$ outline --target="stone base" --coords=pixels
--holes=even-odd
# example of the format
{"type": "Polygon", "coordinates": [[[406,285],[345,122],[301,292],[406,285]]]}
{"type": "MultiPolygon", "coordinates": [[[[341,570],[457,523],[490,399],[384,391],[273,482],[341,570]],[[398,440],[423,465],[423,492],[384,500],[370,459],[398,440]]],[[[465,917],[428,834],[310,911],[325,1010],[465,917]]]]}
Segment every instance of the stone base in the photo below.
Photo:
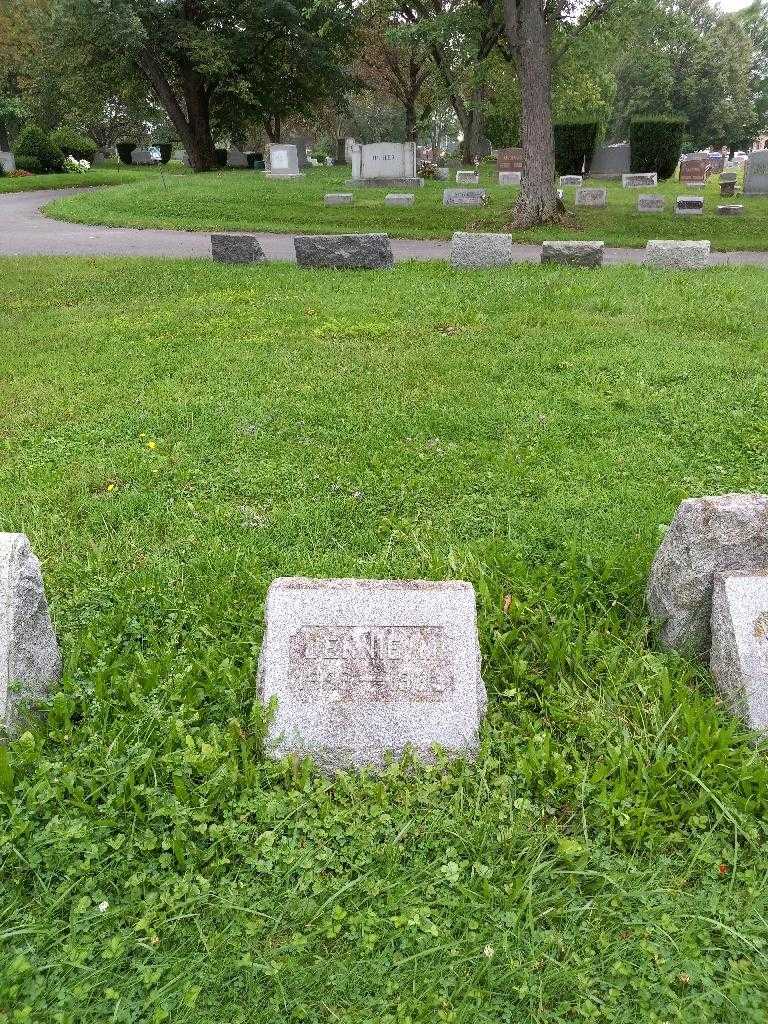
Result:
{"type": "Polygon", "coordinates": [[[350,179],[345,184],[349,187],[410,187],[422,187],[425,179],[417,177],[404,177],[398,178],[377,177],[371,178],[350,179]]]}
{"type": "Polygon", "coordinates": [[[515,262],[516,243],[513,235],[500,233],[480,233],[454,232],[451,245],[450,260],[452,266],[459,269],[486,269],[494,267],[509,266],[515,262]]]}
{"type": "Polygon", "coordinates": [[[256,236],[240,235],[212,234],[211,239],[212,259],[217,262],[243,264],[264,262],[265,255],[256,236]]]}
{"type": "Polygon", "coordinates": [[[710,265],[711,242],[707,240],[649,240],[646,247],[645,254],[642,261],[644,265],[662,269],[686,270],[697,269],[704,269],[710,265]]]}
{"type": "Polygon", "coordinates": [[[324,205],[328,206],[349,205],[354,203],[354,195],[351,193],[331,193],[324,196],[324,205]]]}
{"type": "Polygon", "coordinates": [[[319,235],[295,236],[294,242],[297,264],[304,268],[356,269],[360,270],[389,269],[394,263],[391,245],[388,235],[379,233],[367,234],[319,235]]]}
{"type": "Polygon", "coordinates": [[[305,176],[303,172],[285,172],[264,170],[266,171],[263,172],[265,177],[273,179],[293,179],[300,178],[305,176]]]}
{"type": "Polygon", "coordinates": [[[542,247],[541,264],[554,263],[562,265],[589,268],[594,268],[602,265],[605,245],[603,241],[544,241],[542,247]]]}

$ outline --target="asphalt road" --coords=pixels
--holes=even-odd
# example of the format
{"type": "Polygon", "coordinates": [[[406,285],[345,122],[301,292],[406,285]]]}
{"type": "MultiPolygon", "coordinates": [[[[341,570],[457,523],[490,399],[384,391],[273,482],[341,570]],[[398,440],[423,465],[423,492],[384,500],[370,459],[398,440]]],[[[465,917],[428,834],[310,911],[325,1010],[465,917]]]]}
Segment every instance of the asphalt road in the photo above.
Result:
{"type": "MultiPolygon", "coordinates": [[[[0,256],[40,255],[97,256],[149,256],[171,258],[210,258],[210,233],[150,229],[116,228],[73,224],[45,218],[40,208],[56,199],[83,190],[63,189],[56,190],[0,194],[0,256]]],[[[411,240],[391,239],[395,260],[443,260],[449,257],[450,242],[441,240],[411,240]]],[[[259,239],[267,259],[293,261],[294,257],[293,235],[251,232],[259,239]]],[[[741,265],[752,264],[768,266],[768,253],[764,252],[713,253],[712,263],[741,265]]],[[[642,259],[643,249],[605,248],[605,263],[637,263],[642,259]]],[[[540,257],[540,245],[521,243],[516,249],[516,258],[523,262],[537,262],[540,257]]]]}

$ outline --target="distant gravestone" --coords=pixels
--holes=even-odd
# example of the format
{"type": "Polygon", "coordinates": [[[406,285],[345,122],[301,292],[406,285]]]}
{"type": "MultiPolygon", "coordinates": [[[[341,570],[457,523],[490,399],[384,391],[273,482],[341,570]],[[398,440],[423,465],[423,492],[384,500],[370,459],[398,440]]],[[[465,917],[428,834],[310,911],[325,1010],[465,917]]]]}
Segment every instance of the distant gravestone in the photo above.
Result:
{"type": "Polygon", "coordinates": [[[291,144],[270,144],[268,147],[267,168],[264,175],[271,178],[297,178],[303,176],[299,168],[296,147],[291,144]]]}
{"type": "Polygon", "coordinates": [[[743,214],[744,208],[743,204],[732,204],[728,205],[717,205],[717,214],[721,216],[739,216],[743,214]]]}
{"type": "Polygon", "coordinates": [[[711,249],[711,243],[707,240],[648,240],[642,261],[644,265],[659,269],[688,270],[705,269],[710,265],[711,249]]]}
{"type": "Polygon", "coordinates": [[[622,187],[626,189],[656,187],[658,183],[657,175],[654,171],[653,173],[631,173],[622,175],[622,187]]]}
{"type": "Polygon", "coordinates": [[[496,161],[497,163],[497,172],[521,172],[524,170],[523,165],[523,152],[522,148],[516,147],[506,147],[498,150],[496,161]]]}
{"type": "Polygon", "coordinates": [[[421,187],[424,180],[416,175],[417,159],[415,143],[380,143],[368,145],[355,145],[352,154],[352,179],[346,184],[379,187],[397,185],[408,187],[421,187]]]}
{"type": "Polygon", "coordinates": [[[667,649],[686,650],[706,655],[710,648],[713,585],[717,576],[735,573],[764,573],[768,567],[768,495],[748,493],[729,494],[685,499],[680,505],[653,560],[646,597],[651,616],[661,627],[660,640],[667,649]]]}
{"type": "Polygon", "coordinates": [[[718,689],[724,696],[732,712],[744,719],[750,728],[764,730],[768,729],[768,575],[730,574],[715,576],[712,603],[710,668],[718,689]]]}
{"type": "Polygon", "coordinates": [[[486,202],[487,193],[485,189],[479,188],[474,188],[470,189],[443,189],[443,206],[481,206],[486,202]]]}
{"type": "Polygon", "coordinates": [[[744,180],[744,195],[768,195],[768,150],[762,150],[751,153],[747,162],[744,180]]]}
{"type": "Polygon", "coordinates": [[[234,148],[227,151],[227,166],[231,168],[242,169],[247,169],[248,165],[247,159],[243,153],[237,149],[234,148]]]}
{"type": "Polygon", "coordinates": [[[347,137],[344,141],[344,160],[346,164],[351,165],[352,163],[353,152],[356,145],[357,145],[353,137],[347,137]]]}
{"type": "Polygon", "coordinates": [[[738,179],[738,175],[736,171],[723,171],[719,176],[719,180],[721,184],[726,183],[731,183],[736,184],[738,179]]]}
{"type": "Polygon", "coordinates": [[[515,262],[516,246],[514,235],[499,233],[482,233],[454,232],[451,243],[450,260],[452,266],[461,269],[485,269],[501,266],[508,266],[515,262]]]}
{"type": "Polygon", "coordinates": [[[437,167],[435,174],[435,179],[442,181],[447,181],[449,177],[449,167],[437,167]]]}
{"type": "Polygon", "coordinates": [[[421,760],[433,761],[435,745],[454,755],[473,757],[488,699],[481,676],[474,589],[464,582],[383,581],[358,579],[326,580],[290,578],[274,580],[267,595],[264,640],[259,663],[260,693],[264,703],[276,702],[276,710],[269,723],[266,747],[270,756],[312,757],[324,772],[386,765],[388,756],[398,758],[410,747],[421,760]]]}
{"type": "Polygon", "coordinates": [[[411,193],[390,193],[385,196],[385,206],[398,207],[409,207],[414,205],[415,199],[415,194],[411,193]]]}
{"type": "Polygon", "coordinates": [[[153,161],[151,153],[146,149],[136,148],[131,153],[131,165],[144,166],[152,165],[153,161]]]}
{"type": "Polygon", "coordinates": [[[457,184],[468,185],[479,185],[479,175],[476,171],[462,170],[457,170],[455,180],[457,184]]]}
{"type": "Polygon", "coordinates": [[[296,236],[294,242],[297,264],[303,268],[346,269],[359,270],[389,269],[393,266],[393,253],[388,235],[379,233],[370,234],[318,235],[296,236]]]}
{"type": "Polygon", "coordinates": [[[630,172],[631,160],[631,151],[629,143],[619,143],[599,147],[594,154],[588,172],[588,177],[606,179],[621,179],[622,175],[630,172]]]}
{"type": "Polygon", "coordinates": [[[651,195],[640,194],[637,199],[636,210],[641,213],[660,213],[664,211],[665,207],[665,200],[662,195],[650,194],[651,195]]]}
{"type": "Polygon", "coordinates": [[[261,244],[255,236],[241,235],[213,234],[211,238],[211,245],[212,259],[216,262],[241,264],[258,263],[264,261],[265,257],[261,244]]]}
{"type": "Polygon", "coordinates": [[[605,246],[603,241],[546,241],[542,243],[541,264],[553,263],[561,265],[588,268],[595,268],[602,265],[605,246]]]}
{"type": "Polygon", "coordinates": [[[733,180],[721,181],[719,186],[721,198],[727,198],[734,197],[736,194],[737,181],[733,180]]]}
{"type": "Polygon", "coordinates": [[[16,170],[15,158],[12,152],[8,151],[0,151],[0,165],[5,173],[9,173],[16,170]]]}
{"type": "Polygon", "coordinates": [[[571,187],[581,187],[583,184],[583,175],[561,175],[559,179],[559,184],[560,188],[571,187]]]}
{"type": "Polygon", "coordinates": [[[328,206],[349,205],[354,203],[354,193],[330,193],[324,195],[324,205],[328,206]]]}
{"type": "Polygon", "coordinates": [[[689,186],[700,186],[706,184],[707,179],[710,172],[709,163],[704,160],[691,157],[680,161],[679,178],[680,183],[689,186]]]}
{"type": "Polygon", "coordinates": [[[698,215],[703,214],[705,202],[704,197],[698,196],[679,196],[676,200],[675,212],[679,215],[698,215]]]}
{"type": "Polygon", "coordinates": [[[21,703],[44,698],[50,687],[61,676],[61,655],[49,612],[43,583],[41,566],[24,534],[0,533],[0,725],[12,732],[18,723],[21,703]]]}
{"type": "Polygon", "coordinates": [[[598,187],[587,188],[583,187],[576,190],[575,199],[575,207],[605,208],[607,205],[607,189],[598,187]]]}
{"type": "Polygon", "coordinates": [[[521,185],[522,173],[518,171],[500,171],[498,174],[498,184],[505,187],[521,185]]]}
{"type": "Polygon", "coordinates": [[[310,165],[307,154],[307,144],[309,140],[304,136],[292,136],[286,141],[296,147],[297,157],[297,163],[299,171],[305,171],[310,165]]]}

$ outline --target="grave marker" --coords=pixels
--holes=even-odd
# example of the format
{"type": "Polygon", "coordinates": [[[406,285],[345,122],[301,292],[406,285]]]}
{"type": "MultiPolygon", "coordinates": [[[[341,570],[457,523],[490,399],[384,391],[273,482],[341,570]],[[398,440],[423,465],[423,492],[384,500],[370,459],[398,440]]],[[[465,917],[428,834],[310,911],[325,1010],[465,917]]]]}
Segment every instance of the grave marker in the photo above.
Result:
{"type": "Polygon", "coordinates": [[[417,158],[415,143],[383,143],[367,145],[354,145],[352,151],[352,179],[346,184],[356,186],[389,187],[395,185],[406,187],[421,187],[425,180],[416,176],[417,158]]]}
{"type": "Polygon", "coordinates": [[[267,169],[264,173],[267,178],[291,179],[304,176],[299,168],[296,146],[291,144],[270,144],[267,148],[267,169]]]}
{"type": "Polygon", "coordinates": [[[641,213],[660,213],[664,211],[665,207],[665,198],[661,195],[647,194],[640,194],[637,199],[636,210],[641,213]]]}
{"type": "Polygon", "coordinates": [[[750,154],[746,167],[744,181],[744,195],[768,195],[768,150],[760,150],[750,154]]]}
{"type": "Polygon", "coordinates": [[[603,241],[546,241],[542,243],[541,264],[555,263],[561,265],[588,268],[595,268],[602,265],[605,245],[603,241]]]}
{"type": "Polygon", "coordinates": [[[265,257],[261,244],[255,236],[241,235],[213,234],[211,238],[212,259],[217,262],[241,264],[256,263],[264,261],[265,257]]]}
{"type": "Polygon", "coordinates": [[[443,189],[443,206],[481,206],[486,202],[487,193],[485,189],[479,188],[472,189],[443,189]]]}
{"type": "Polygon", "coordinates": [[[454,232],[451,243],[450,262],[453,267],[463,269],[484,269],[500,266],[508,266],[515,262],[516,246],[514,235],[499,233],[484,233],[454,232]]]}
{"type": "Polygon", "coordinates": [[[711,628],[712,642],[710,658],[710,667],[718,689],[724,696],[732,712],[745,720],[750,728],[764,730],[768,729],[768,575],[728,574],[715,577],[713,590],[711,628]]]}
{"type": "Polygon", "coordinates": [[[523,152],[522,148],[516,147],[506,147],[498,150],[496,161],[497,165],[497,172],[523,172],[523,152]]]}
{"type": "Polygon", "coordinates": [[[583,187],[577,189],[575,195],[575,207],[605,208],[607,205],[607,188],[592,187],[588,188],[583,187]]]}
{"type": "Polygon", "coordinates": [[[457,170],[455,180],[457,184],[472,185],[479,185],[479,175],[476,171],[462,170],[457,170]]]}
{"type": "Polygon", "coordinates": [[[704,197],[698,196],[679,196],[676,200],[675,212],[679,215],[699,215],[704,213],[704,197]]]}
{"type": "Polygon", "coordinates": [[[581,187],[583,183],[583,175],[561,175],[559,179],[559,185],[561,189],[567,187],[581,187]]]}
{"type": "Polygon", "coordinates": [[[501,186],[521,186],[522,173],[518,171],[502,171],[498,173],[498,184],[501,186]]]}
{"type": "Polygon", "coordinates": [[[654,171],[653,173],[631,173],[622,175],[622,187],[626,189],[637,188],[656,187],[658,183],[657,175],[654,171]]]}
{"type": "Polygon", "coordinates": [[[393,266],[393,253],[388,235],[380,233],[367,234],[319,235],[295,236],[294,243],[297,264],[304,268],[317,268],[362,270],[387,269],[393,266]]]}
{"type": "Polygon", "coordinates": [[[710,265],[711,243],[707,240],[648,240],[642,261],[644,265],[660,269],[670,269],[683,270],[704,269],[710,265]]]}

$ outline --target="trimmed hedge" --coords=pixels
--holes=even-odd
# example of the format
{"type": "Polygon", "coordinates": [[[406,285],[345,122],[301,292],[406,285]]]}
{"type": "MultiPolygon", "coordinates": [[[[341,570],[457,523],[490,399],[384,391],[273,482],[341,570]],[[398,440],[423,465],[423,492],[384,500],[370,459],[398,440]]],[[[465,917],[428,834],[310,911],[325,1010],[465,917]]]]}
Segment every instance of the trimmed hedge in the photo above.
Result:
{"type": "Polygon", "coordinates": [[[673,177],[680,159],[684,132],[687,126],[686,120],[680,117],[661,115],[635,117],[630,124],[631,168],[632,173],[643,173],[656,172],[660,181],[673,177]]]}
{"type": "Polygon", "coordinates": [[[137,148],[137,143],[124,141],[117,143],[116,147],[119,159],[121,163],[128,165],[132,164],[131,154],[133,150],[137,148]]]}
{"type": "Polygon", "coordinates": [[[70,155],[78,160],[85,160],[92,164],[97,151],[97,145],[92,139],[80,132],[68,126],[63,126],[53,132],[51,136],[51,141],[65,156],[70,155]]]}
{"type": "Polygon", "coordinates": [[[555,152],[556,171],[560,174],[580,174],[588,167],[594,152],[599,129],[599,121],[574,122],[558,122],[554,124],[555,152]]]}
{"type": "Polygon", "coordinates": [[[33,157],[15,156],[16,169],[20,171],[25,171],[31,174],[39,174],[43,173],[42,165],[38,159],[33,157]]]}
{"type": "Polygon", "coordinates": [[[15,145],[14,152],[17,159],[17,165],[24,169],[29,169],[28,161],[35,161],[39,167],[39,172],[45,173],[60,172],[63,168],[64,157],[60,149],[52,143],[48,135],[38,127],[30,126],[22,131],[15,145]],[[19,158],[26,162],[18,163],[19,158]]]}

